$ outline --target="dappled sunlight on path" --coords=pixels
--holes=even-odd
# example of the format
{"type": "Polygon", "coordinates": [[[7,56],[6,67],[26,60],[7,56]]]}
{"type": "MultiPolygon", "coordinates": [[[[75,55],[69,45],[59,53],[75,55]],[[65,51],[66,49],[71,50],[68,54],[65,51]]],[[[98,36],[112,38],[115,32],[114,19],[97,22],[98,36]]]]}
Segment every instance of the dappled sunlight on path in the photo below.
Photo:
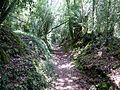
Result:
{"type": "Polygon", "coordinates": [[[53,55],[54,59],[55,69],[56,75],[56,77],[57,75],[56,80],[53,81],[51,87],[51,89],[49,90],[89,90],[88,88],[91,86],[87,83],[87,79],[83,74],[79,74],[81,73],[76,69],[75,68],[72,62],[70,61],[71,55],[70,53],[64,53],[62,49],[58,47],[56,47],[56,49],[53,55]]]}

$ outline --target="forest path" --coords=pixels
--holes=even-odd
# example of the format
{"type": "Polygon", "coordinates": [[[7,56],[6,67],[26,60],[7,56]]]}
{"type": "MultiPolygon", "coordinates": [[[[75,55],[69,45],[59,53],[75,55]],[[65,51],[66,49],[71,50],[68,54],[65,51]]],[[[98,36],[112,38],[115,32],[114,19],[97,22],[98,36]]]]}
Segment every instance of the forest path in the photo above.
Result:
{"type": "Polygon", "coordinates": [[[74,66],[71,61],[71,55],[70,53],[66,53],[62,50],[63,49],[57,46],[55,46],[55,48],[53,56],[54,60],[55,72],[57,77],[56,78],[52,83],[50,90],[89,90],[89,89],[91,85],[88,83],[87,84],[87,79],[88,79],[85,75],[81,74],[74,66]]]}

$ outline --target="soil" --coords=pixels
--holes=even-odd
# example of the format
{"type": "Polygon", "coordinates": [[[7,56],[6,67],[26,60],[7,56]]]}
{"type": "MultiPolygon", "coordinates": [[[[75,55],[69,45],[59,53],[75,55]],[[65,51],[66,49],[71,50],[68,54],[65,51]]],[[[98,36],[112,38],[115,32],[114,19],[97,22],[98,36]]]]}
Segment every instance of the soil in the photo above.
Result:
{"type": "Polygon", "coordinates": [[[62,50],[63,49],[57,46],[55,46],[54,55],[53,53],[54,62],[56,77],[56,78],[52,83],[50,90],[94,90],[89,88],[92,86],[91,84],[87,82],[88,78],[88,77],[82,74],[82,72],[81,74],[79,70],[77,70],[71,60],[71,55],[70,53],[66,53],[62,50]]]}

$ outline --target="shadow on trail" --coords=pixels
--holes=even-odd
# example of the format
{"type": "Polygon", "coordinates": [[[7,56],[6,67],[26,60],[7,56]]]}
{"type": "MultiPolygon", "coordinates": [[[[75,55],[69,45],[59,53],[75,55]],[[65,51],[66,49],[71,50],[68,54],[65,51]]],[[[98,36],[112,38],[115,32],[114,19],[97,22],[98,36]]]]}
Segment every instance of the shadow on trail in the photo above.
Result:
{"type": "Polygon", "coordinates": [[[56,46],[54,51],[53,58],[54,58],[55,72],[57,77],[56,78],[52,83],[52,86],[50,90],[89,90],[89,89],[91,85],[88,83],[87,82],[87,77],[79,72],[74,66],[72,62],[71,61],[71,53],[65,53],[60,47],[56,46]]]}

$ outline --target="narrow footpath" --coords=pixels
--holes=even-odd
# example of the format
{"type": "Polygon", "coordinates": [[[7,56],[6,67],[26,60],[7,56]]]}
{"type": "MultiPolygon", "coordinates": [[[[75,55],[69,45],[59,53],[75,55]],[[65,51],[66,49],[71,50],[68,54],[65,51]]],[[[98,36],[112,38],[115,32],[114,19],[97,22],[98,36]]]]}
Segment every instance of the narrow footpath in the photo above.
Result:
{"type": "Polygon", "coordinates": [[[91,85],[88,83],[87,82],[88,78],[84,75],[82,74],[76,69],[71,61],[71,54],[69,53],[66,54],[60,47],[56,46],[54,52],[53,56],[54,58],[55,72],[57,77],[56,78],[52,83],[50,90],[92,90],[90,89],[91,85]]]}

